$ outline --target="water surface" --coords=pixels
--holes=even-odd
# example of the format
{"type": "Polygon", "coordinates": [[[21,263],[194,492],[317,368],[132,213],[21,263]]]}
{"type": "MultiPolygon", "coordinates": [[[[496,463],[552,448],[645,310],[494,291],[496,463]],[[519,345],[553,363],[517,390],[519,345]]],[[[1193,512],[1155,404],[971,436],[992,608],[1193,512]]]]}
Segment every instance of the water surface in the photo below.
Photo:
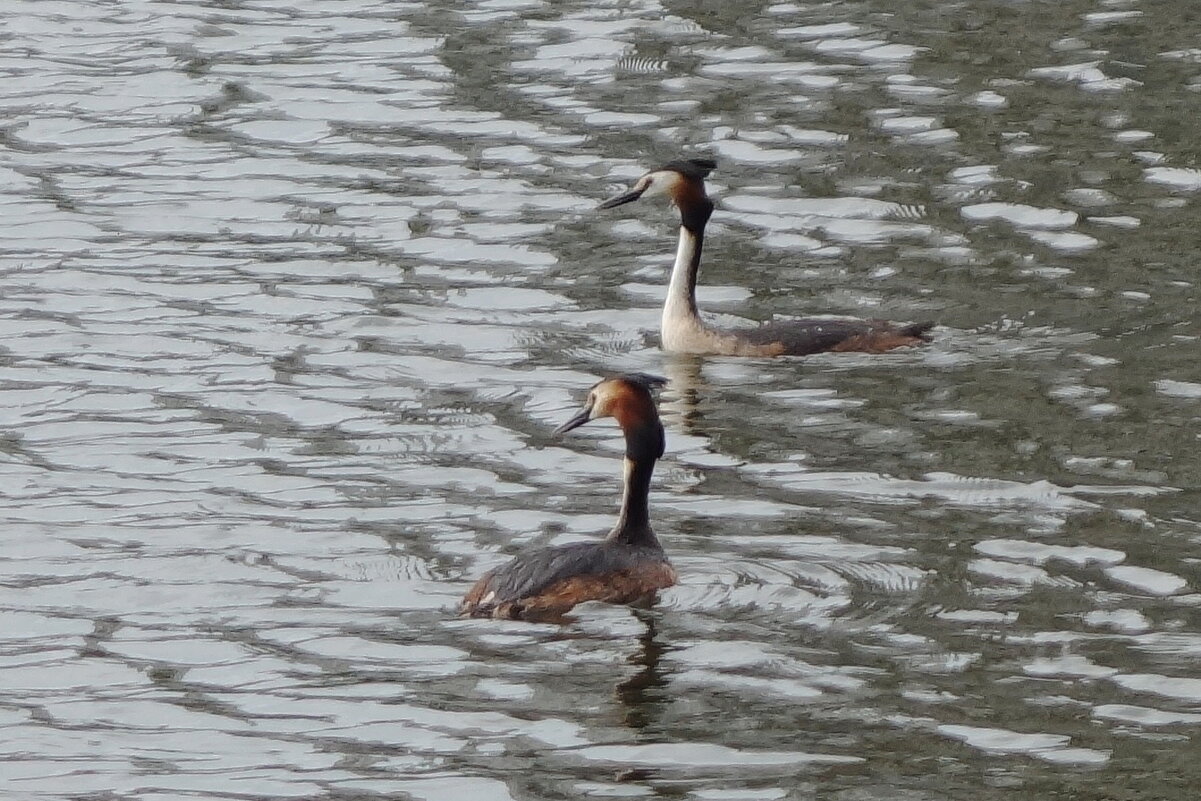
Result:
{"type": "Polygon", "coordinates": [[[1192,798],[1201,689],[1197,540],[1201,534],[1195,244],[1199,64],[1194,26],[1174,4],[1127,2],[740,4],[697,2],[25,3],[0,22],[0,499],[0,774],[13,798],[537,798],[660,796],[697,799],[1192,798]],[[606,424],[550,439],[598,375],[629,368],[664,374],[668,449],[651,497],[659,534],[683,578],[649,614],[589,605],[567,626],[457,620],[451,610],[471,580],[523,547],[597,537],[614,515],[621,443],[606,424]],[[598,214],[594,205],[659,161],[699,153],[719,160],[700,303],[719,320],[748,322],[818,312],[939,320],[935,343],[917,352],[768,361],[667,357],[656,348],[658,309],[674,244],[671,211],[649,203],[598,214]]]}

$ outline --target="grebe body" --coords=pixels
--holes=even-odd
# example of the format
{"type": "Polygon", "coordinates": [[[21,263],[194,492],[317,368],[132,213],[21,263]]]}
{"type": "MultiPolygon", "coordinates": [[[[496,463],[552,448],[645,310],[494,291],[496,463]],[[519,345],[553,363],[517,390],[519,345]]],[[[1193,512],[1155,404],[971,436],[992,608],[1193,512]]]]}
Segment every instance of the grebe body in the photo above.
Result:
{"type": "Polygon", "coordinates": [[[642,176],[629,191],[600,204],[599,209],[610,209],[645,197],[667,195],[680,213],[679,240],[661,321],[662,349],[671,352],[711,355],[756,356],[805,355],[822,352],[859,352],[880,353],[899,347],[917,345],[929,341],[928,333],[934,323],[901,324],[884,320],[835,317],[808,318],[775,322],[755,328],[728,330],[708,326],[700,317],[695,296],[705,228],[715,206],[705,192],[704,179],[717,165],[706,159],[689,159],[671,162],[642,176]]]}
{"type": "Polygon", "coordinates": [[[658,590],[675,585],[676,574],[651,527],[648,506],[649,487],[654,465],[664,452],[664,432],[651,391],[667,382],[662,378],[634,373],[607,378],[592,387],[583,410],[554,431],[557,435],[596,419],[613,416],[622,428],[626,443],[624,466],[625,488],[618,522],[603,541],[571,544],[537,549],[522,554],[481,577],[461,601],[460,613],[467,616],[518,619],[544,619],[560,616],[579,603],[595,600],[621,604],[650,602],[658,590]]]}

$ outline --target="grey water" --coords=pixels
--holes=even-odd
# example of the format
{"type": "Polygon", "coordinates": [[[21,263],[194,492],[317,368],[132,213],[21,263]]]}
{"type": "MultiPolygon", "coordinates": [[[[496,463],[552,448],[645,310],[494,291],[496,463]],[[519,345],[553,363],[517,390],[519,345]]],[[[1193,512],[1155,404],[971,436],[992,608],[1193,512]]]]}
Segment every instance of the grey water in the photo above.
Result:
{"type": "Polygon", "coordinates": [[[962,798],[1191,799],[1201,778],[1201,458],[1197,243],[1201,22],[1180,4],[1148,0],[780,3],[639,0],[435,2],[240,0],[140,3],[48,0],[9,4],[0,23],[0,796],[27,799],[557,799],[629,797],[878,801],[962,798]],[[657,530],[682,578],[650,612],[587,604],[565,625],[459,620],[453,606],[475,577],[524,547],[597,537],[613,518],[619,486],[619,436],[603,423],[551,439],[599,375],[632,368],[670,377],[662,402],[669,444],[651,495],[657,530]],[[714,319],[747,323],[814,312],[939,321],[934,343],[918,351],[773,360],[671,358],[657,348],[658,308],[675,244],[672,211],[648,202],[599,213],[594,206],[657,163],[691,153],[719,161],[699,302],[714,319]]]}

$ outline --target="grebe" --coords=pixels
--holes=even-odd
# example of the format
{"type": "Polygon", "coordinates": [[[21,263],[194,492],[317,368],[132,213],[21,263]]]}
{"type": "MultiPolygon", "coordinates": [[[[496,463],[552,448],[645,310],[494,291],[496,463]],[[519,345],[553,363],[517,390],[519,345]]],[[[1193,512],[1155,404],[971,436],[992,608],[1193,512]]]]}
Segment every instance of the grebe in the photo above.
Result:
{"type": "Polygon", "coordinates": [[[673,161],[642,176],[628,192],[601,203],[598,209],[609,209],[646,197],[666,194],[679,211],[681,224],[677,251],[661,321],[661,345],[665,351],[707,355],[757,356],[804,355],[826,351],[879,353],[898,347],[916,345],[929,341],[928,333],[934,323],[900,324],[884,320],[830,317],[787,320],[747,329],[723,330],[707,326],[699,316],[695,295],[705,227],[715,206],[705,192],[704,179],[717,165],[706,158],[673,161]]]}
{"type": "Polygon", "coordinates": [[[634,372],[604,379],[593,386],[583,409],[553,432],[557,435],[599,418],[614,417],[624,432],[626,444],[624,467],[625,486],[619,518],[605,540],[541,548],[523,554],[482,576],[464,597],[459,613],[475,617],[546,619],[564,614],[577,604],[593,600],[624,604],[650,600],[658,590],[675,585],[676,574],[650,525],[648,510],[649,487],[655,462],[664,452],[664,432],[651,391],[667,383],[664,379],[634,372]]]}

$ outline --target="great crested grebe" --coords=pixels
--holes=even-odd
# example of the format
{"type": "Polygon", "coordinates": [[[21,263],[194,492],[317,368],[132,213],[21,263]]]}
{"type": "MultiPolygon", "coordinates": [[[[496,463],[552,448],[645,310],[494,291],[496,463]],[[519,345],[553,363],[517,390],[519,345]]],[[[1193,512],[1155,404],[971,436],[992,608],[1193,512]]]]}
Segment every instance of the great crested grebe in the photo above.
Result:
{"type": "Polygon", "coordinates": [[[821,352],[860,352],[879,353],[899,347],[917,345],[929,341],[928,333],[934,323],[900,324],[884,320],[834,317],[808,318],[769,323],[757,328],[725,330],[707,326],[699,315],[695,295],[705,227],[715,206],[705,192],[704,178],[717,166],[714,161],[706,159],[687,159],[673,161],[642,176],[628,192],[601,203],[599,209],[610,209],[645,197],[667,195],[680,213],[679,242],[661,321],[662,348],[670,352],[742,356],[804,355],[821,352]]]}
{"type": "Polygon", "coordinates": [[[460,614],[476,617],[549,619],[564,614],[577,604],[593,600],[623,604],[652,599],[657,590],[675,585],[676,574],[649,523],[648,496],[653,467],[664,451],[665,439],[652,391],[666,383],[665,379],[634,372],[604,379],[592,387],[583,410],[555,430],[556,436],[592,420],[613,416],[625,434],[624,487],[620,516],[605,540],[541,548],[524,553],[481,577],[465,596],[460,607],[460,614]]]}

